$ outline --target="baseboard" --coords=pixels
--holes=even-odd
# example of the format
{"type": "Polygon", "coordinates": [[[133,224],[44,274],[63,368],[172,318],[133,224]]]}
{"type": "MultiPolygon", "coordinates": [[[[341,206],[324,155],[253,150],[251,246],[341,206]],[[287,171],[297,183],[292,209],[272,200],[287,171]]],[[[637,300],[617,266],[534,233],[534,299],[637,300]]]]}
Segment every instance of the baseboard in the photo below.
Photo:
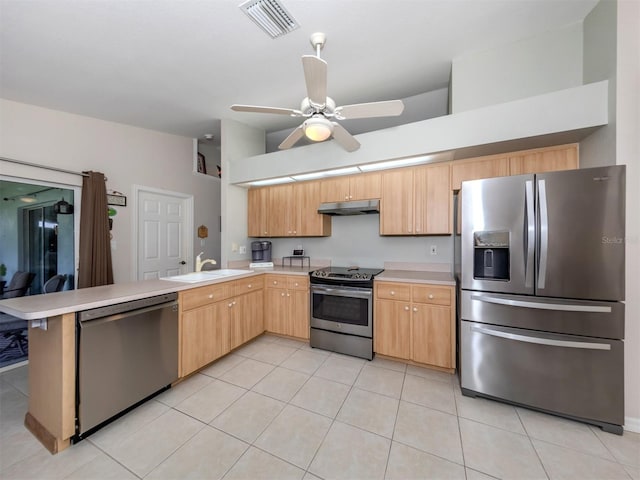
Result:
{"type": "Polygon", "coordinates": [[[640,418],[632,417],[625,417],[624,431],[628,431],[638,433],[640,433],[640,418]]]}

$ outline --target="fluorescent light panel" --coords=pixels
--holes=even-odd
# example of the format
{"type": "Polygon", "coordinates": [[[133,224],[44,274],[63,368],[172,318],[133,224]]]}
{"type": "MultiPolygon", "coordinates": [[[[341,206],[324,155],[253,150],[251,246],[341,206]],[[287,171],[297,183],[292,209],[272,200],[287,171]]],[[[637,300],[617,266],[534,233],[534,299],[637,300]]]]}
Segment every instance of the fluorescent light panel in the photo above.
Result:
{"type": "Polygon", "coordinates": [[[250,18],[266,33],[274,39],[290,32],[300,27],[298,23],[282,4],[275,0],[248,0],[239,6],[244,12],[250,18]]]}
{"type": "Polygon", "coordinates": [[[358,173],[359,171],[358,167],[347,167],[333,170],[315,172],[297,175],[293,175],[290,177],[297,181],[301,181],[327,177],[351,174],[358,173]]]}
{"type": "Polygon", "coordinates": [[[262,180],[251,182],[250,181],[250,185],[255,186],[262,186],[279,184],[290,183],[296,181],[291,177],[281,177],[277,178],[262,180]]]}
{"type": "Polygon", "coordinates": [[[364,172],[371,171],[387,169],[419,164],[428,162],[432,160],[435,156],[429,155],[427,156],[413,157],[394,160],[362,165],[359,166],[359,169],[364,172]]]}

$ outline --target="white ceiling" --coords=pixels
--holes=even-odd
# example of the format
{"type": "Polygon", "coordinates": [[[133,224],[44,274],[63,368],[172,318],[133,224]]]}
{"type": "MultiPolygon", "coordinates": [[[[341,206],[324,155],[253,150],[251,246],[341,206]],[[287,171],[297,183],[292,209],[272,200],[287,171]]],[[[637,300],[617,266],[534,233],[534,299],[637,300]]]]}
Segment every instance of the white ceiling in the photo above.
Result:
{"type": "Polygon", "coordinates": [[[309,41],[310,34],[319,30],[327,34],[327,43],[321,55],[329,64],[328,91],[338,105],[409,97],[448,86],[452,58],[515,41],[583,20],[598,0],[281,0],[302,27],[276,40],[261,31],[238,7],[242,0],[0,0],[0,96],[11,100],[190,137],[199,137],[218,130],[220,118],[231,118],[272,132],[298,125],[299,120],[282,116],[231,112],[229,105],[236,103],[296,108],[305,94],[301,55],[314,53],[309,41]]]}

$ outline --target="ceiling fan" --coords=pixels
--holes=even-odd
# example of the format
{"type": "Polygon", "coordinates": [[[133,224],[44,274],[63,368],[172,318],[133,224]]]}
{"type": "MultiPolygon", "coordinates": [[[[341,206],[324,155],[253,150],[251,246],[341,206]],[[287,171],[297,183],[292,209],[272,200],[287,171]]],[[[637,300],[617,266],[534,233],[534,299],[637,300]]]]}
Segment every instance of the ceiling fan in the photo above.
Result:
{"type": "Polygon", "coordinates": [[[307,96],[303,99],[299,110],[294,109],[234,104],[230,109],[241,112],[267,113],[307,118],[304,122],[299,126],[279,145],[280,149],[289,149],[302,138],[306,136],[310,140],[316,142],[324,141],[332,137],[344,148],[350,152],[358,149],[361,145],[347,130],[334,120],[340,120],[392,116],[399,116],[405,107],[401,100],[396,100],[337,106],[332,98],[327,96],[327,62],[320,58],[320,52],[326,41],[326,34],[318,32],[311,35],[310,40],[317,55],[302,55],[302,60],[306,84],[307,96]]]}

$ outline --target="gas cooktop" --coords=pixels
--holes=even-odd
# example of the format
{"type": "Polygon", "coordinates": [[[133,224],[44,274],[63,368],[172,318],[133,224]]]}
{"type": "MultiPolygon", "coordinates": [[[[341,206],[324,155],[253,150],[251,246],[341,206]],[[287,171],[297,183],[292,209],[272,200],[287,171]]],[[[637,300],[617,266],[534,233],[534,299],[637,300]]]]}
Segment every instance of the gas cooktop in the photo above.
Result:
{"type": "Polygon", "coordinates": [[[316,279],[316,281],[328,280],[332,280],[359,283],[357,282],[371,282],[374,276],[384,271],[384,269],[361,268],[357,267],[335,267],[331,266],[316,270],[310,273],[311,279],[316,279]]]}

